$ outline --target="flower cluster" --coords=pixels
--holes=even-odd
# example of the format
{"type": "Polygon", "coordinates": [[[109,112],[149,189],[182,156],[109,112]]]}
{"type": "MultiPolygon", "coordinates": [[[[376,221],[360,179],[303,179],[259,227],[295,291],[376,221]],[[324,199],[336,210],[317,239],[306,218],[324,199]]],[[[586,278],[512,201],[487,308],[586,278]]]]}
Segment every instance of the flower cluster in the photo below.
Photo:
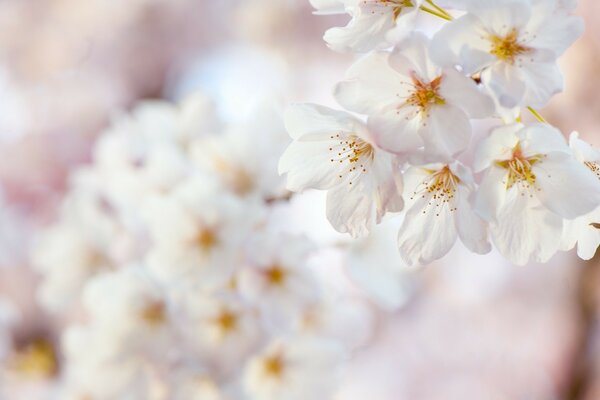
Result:
{"type": "Polygon", "coordinates": [[[352,17],[346,26],[329,29],[323,37],[332,50],[362,54],[334,89],[334,98],[347,112],[310,104],[291,105],[284,120],[293,141],[279,162],[279,173],[286,174],[288,190],[318,189],[327,191],[327,217],[335,229],[355,236],[364,236],[389,213],[405,212],[397,241],[403,260],[410,265],[423,265],[445,256],[459,238],[469,250],[483,255],[491,250],[490,239],[501,254],[518,265],[532,261],[545,262],[559,250],[568,250],[578,244],[580,257],[591,258],[600,242],[600,205],[599,154],[574,134],[569,142],[536,111],[563,89],[563,79],[556,61],[583,32],[582,19],[572,15],[576,2],[556,0],[446,0],[439,3],[429,0],[311,0],[320,14],[347,13],[352,17]],[[418,22],[425,18],[439,19],[441,26],[431,37],[420,31],[418,22]],[[492,127],[484,137],[473,131],[473,119],[486,120],[476,126],[492,127]],[[521,113],[528,109],[538,122],[526,123],[521,113]]]}
{"type": "Polygon", "coordinates": [[[61,338],[65,364],[60,371],[61,385],[59,398],[104,400],[123,399],[222,399],[293,400],[330,398],[346,354],[367,338],[339,328],[345,326],[362,326],[367,333],[371,315],[360,301],[348,301],[349,294],[335,288],[324,289],[325,282],[314,272],[316,247],[308,238],[286,231],[279,210],[289,205],[283,179],[277,175],[277,159],[289,141],[278,113],[265,106],[254,120],[225,125],[217,118],[209,100],[197,94],[177,105],[161,102],[145,102],[117,120],[101,137],[94,149],[93,162],[74,174],[60,220],[40,236],[33,261],[44,278],[38,297],[49,310],[82,317],[70,322],[61,338]]]}

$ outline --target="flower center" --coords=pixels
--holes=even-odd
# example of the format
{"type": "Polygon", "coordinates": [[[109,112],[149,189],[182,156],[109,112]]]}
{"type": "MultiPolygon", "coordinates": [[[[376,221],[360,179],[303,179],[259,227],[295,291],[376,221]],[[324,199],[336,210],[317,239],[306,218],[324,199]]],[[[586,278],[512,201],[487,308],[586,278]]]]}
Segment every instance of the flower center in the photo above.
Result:
{"type": "Polygon", "coordinates": [[[274,265],[265,271],[265,275],[268,283],[272,286],[283,286],[287,277],[286,271],[278,265],[274,265]]]}
{"type": "Polygon", "coordinates": [[[19,350],[12,360],[12,365],[15,371],[24,375],[38,377],[48,377],[52,376],[58,372],[58,359],[53,345],[46,339],[42,338],[38,338],[29,343],[23,348],[19,350]]]}
{"type": "MultiPolygon", "coordinates": [[[[351,135],[347,137],[338,134],[330,137],[333,140],[339,141],[337,146],[329,147],[329,150],[332,155],[330,162],[337,162],[341,164],[346,162],[350,165],[345,175],[357,173],[366,173],[368,164],[374,159],[375,151],[374,147],[371,144],[355,135],[351,135]]],[[[338,178],[342,179],[345,177],[344,174],[340,174],[338,178]]],[[[350,179],[349,185],[353,184],[352,179],[350,179]]]]}
{"type": "MultiPolygon", "coordinates": [[[[396,20],[400,15],[405,8],[410,8],[414,7],[414,3],[410,0],[376,0],[376,2],[386,7],[391,7],[393,11],[393,19],[396,20]]],[[[365,0],[364,2],[366,5],[367,1],[365,0]]]]}
{"type": "Polygon", "coordinates": [[[235,313],[227,309],[223,309],[220,313],[215,319],[214,322],[221,335],[225,335],[232,332],[237,329],[238,323],[238,317],[235,313]]]}
{"type": "Polygon", "coordinates": [[[280,353],[278,353],[267,357],[263,362],[263,366],[264,372],[268,377],[280,380],[284,372],[285,367],[283,357],[280,353]]]}
{"type": "Polygon", "coordinates": [[[519,33],[517,29],[513,28],[506,36],[502,37],[495,35],[491,35],[489,38],[491,45],[490,53],[498,58],[499,60],[507,62],[510,64],[514,64],[516,57],[531,51],[531,49],[519,43],[518,39],[519,33]]]}
{"type": "Polygon", "coordinates": [[[218,239],[216,234],[213,229],[205,228],[201,228],[198,232],[195,238],[196,244],[200,247],[202,251],[207,252],[213,249],[218,243],[218,239]]]}
{"type": "Polygon", "coordinates": [[[585,166],[589,168],[600,180],[600,166],[598,162],[589,161],[585,161],[587,162],[584,162],[585,166]]]}
{"type": "Polygon", "coordinates": [[[423,112],[427,112],[432,105],[441,105],[445,104],[445,100],[439,93],[440,87],[442,80],[442,75],[427,83],[421,80],[417,77],[415,73],[412,72],[413,90],[406,103],[419,108],[423,112]]]}
{"type": "Polygon", "coordinates": [[[225,180],[235,193],[241,196],[247,195],[249,193],[254,189],[256,185],[253,177],[250,172],[249,172],[241,166],[236,166],[229,163],[221,157],[215,156],[213,160],[215,168],[219,173],[223,174],[225,180]]]}
{"type": "Polygon", "coordinates": [[[516,184],[528,188],[534,187],[536,182],[536,175],[532,172],[532,167],[543,159],[544,155],[536,155],[529,157],[524,156],[519,143],[513,150],[513,158],[509,160],[497,161],[496,164],[501,167],[508,170],[509,173],[506,185],[507,190],[511,188],[516,184]]]}
{"type": "Polygon", "coordinates": [[[430,174],[417,188],[413,193],[411,200],[420,195],[423,198],[430,197],[430,200],[423,212],[425,214],[430,206],[435,210],[437,216],[439,216],[441,208],[448,206],[450,211],[455,211],[457,207],[452,207],[452,205],[457,187],[460,182],[460,178],[453,174],[448,165],[446,165],[439,170],[425,170],[430,174]]]}
{"type": "Polygon", "coordinates": [[[158,326],[162,324],[166,321],[166,308],[164,302],[160,301],[152,301],[144,307],[141,314],[142,320],[151,326],[158,326]]]}

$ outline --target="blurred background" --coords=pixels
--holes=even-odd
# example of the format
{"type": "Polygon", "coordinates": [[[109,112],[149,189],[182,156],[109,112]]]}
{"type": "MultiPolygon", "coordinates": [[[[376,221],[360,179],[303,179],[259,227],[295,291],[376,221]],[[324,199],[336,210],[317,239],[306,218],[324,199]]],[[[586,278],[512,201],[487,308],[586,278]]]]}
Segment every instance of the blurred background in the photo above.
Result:
{"type": "MultiPolygon", "coordinates": [[[[56,221],[72,171],[90,162],[94,141],[116,116],[130,109],[140,100],[161,99],[177,101],[199,90],[214,100],[220,118],[230,123],[242,120],[264,98],[276,98],[282,105],[299,100],[334,105],[330,90],[352,60],[327,48],[321,38],[324,30],[345,20],[337,16],[315,17],[307,0],[0,0],[0,305],[8,310],[0,313],[0,336],[5,336],[0,379],[0,399],[45,399],[44,389],[60,378],[62,353],[58,341],[68,315],[47,314],[38,303],[36,293],[41,279],[31,266],[31,251],[37,232],[56,221]],[[33,347],[49,346],[51,355],[44,362],[15,368],[33,347]]],[[[419,400],[459,399],[496,400],[600,399],[600,259],[582,263],[573,253],[556,255],[548,265],[512,266],[496,254],[476,256],[457,246],[447,258],[419,272],[413,289],[400,306],[387,310],[372,304],[376,321],[367,342],[353,355],[339,385],[336,399],[419,400]]],[[[541,113],[566,135],[575,129],[595,146],[600,146],[600,79],[600,3],[595,0],[581,0],[577,12],[586,19],[587,31],[560,61],[568,85],[541,113]]],[[[324,216],[323,197],[309,195],[299,201],[299,207],[310,208],[311,222],[297,221],[299,228],[317,240],[332,240],[324,216]]],[[[393,237],[397,224],[386,230],[393,237]]],[[[372,259],[374,268],[384,260],[372,259]]]]}

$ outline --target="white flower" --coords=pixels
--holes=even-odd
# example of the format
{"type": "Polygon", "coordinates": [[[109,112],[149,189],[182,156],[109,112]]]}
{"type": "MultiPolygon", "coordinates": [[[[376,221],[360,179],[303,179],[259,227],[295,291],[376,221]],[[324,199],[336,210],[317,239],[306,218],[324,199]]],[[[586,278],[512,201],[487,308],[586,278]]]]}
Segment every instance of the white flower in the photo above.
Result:
{"type": "MultiPolygon", "coordinates": [[[[329,29],[324,35],[324,39],[332,50],[343,52],[366,52],[378,48],[385,48],[391,45],[391,36],[399,36],[397,30],[406,33],[413,29],[418,12],[423,0],[339,0],[345,6],[346,10],[352,17],[351,21],[344,27],[337,27],[329,29]]],[[[339,11],[339,8],[329,2],[316,2],[312,4],[329,13],[333,10],[339,11]]]]}
{"type": "Polygon", "coordinates": [[[470,203],[470,198],[475,186],[471,174],[464,166],[456,162],[451,164],[436,164],[409,168],[405,174],[406,181],[405,190],[407,201],[407,211],[398,236],[398,242],[401,256],[408,265],[420,265],[427,264],[444,256],[449,252],[458,238],[473,252],[483,254],[491,250],[487,237],[486,224],[474,212],[470,203]]]}
{"type": "Polygon", "coordinates": [[[154,244],[148,256],[149,268],[161,279],[172,283],[199,284],[205,287],[217,287],[225,284],[240,265],[239,249],[261,212],[261,208],[255,208],[250,204],[246,204],[226,191],[209,176],[199,174],[184,182],[174,189],[172,194],[156,197],[149,202],[144,212],[154,244]]]}
{"type": "MultiPolygon", "coordinates": [[[[572,220],[565,221],[563,236],[563,249],[568,250],[573,248],[577,243],[577,253],[582,259],[587,260],[591,259],[594,255],[600,243],[600,203],[597,208],[590,213],[572,220]]],[[[587,143],[580,139],[577,132],[573,132],[570,137],[570,146],[577,160],[585,165],[598,179],[597,186],[600,186],[600,151],[593,148],[587,143]]]]}
{"type": "Polygon", "coordinates": [[[337,373],[342,354],[335,342],[299,337],[275,340],[261,353],[252,358],[249,362],[244,373],[244,387],[252,400],[323,400],[330,399],[337,380],[337,373]]]}
{"type": "Polygon", "coordinates": [[[258,306],[267,325],[284,326],[295,316],[300,314],[302,310],[318,300],[319,289],[312,272],[307,265],[307,260],[312,248],[311,243],[303,237],[298,237],[282,234],[268,233],[256,237],[247,244],[248,254],[245,267],[240,271],[238,282],[240,294],[251,304],[258,306]]]}
{"type": "Polygon", "coordinates": [[[559,247],[564,218],[572,219],[590,212],[600,204],[600,190],[594,177],[584,166],[575,159],[560,132],[547,124],[536,124],[528,126],[516,124],[496,129],[478,148],[474,168],[476,172],[486,171],[476,197],[476,211],[490,223],[490,232],[494,243],[501,253],[516,264],[524,264],[531,259],[542,262],[547,261],[559,247]]]}
{"type": "Polygon", "coordinates": [[[582,34],[583,26],[581,18],[554,11],[556,7],[544,6],[556,2],[549,0],[541,0],[533,8],[529,0],[498,1],[494,0],[477,0],[470,3],[467,14],[444,26],[434,37],[432,47],[432,56],[439,64],[449,66],[460,65],[464,72],[468,74],[480,73],[483,84],[489,87],[503,106],[510,108],[517,106],[543,107],[553,95],[562,90],[563,80],[555,60],[582,34]]]}
{"type": "Polygon", "coordinates": [[[277,165],[279,157],[289,143],[289,139],[282,121],[280,110],[267,104],[263,104],[252,113],[252,118],[228,128],[223,135],[215,135],[196,142],[192,147],[191,156],[195,163],[214,174],[222,182],[224,187],[239,196],[245,197],[256,196],[266,200],[276,198],[285,195],[285,187],[284,180],[277,174],[277,165]]]}
{"type": "Polygon", "coordinates": [[[121,353],[122,349],[113,346],[113,342],[107,339],[105,332],[99,331],[92,327],[70,326],[62,336],[62,348],[64,352],[65,362],[63,373],[65,383],[60,398],[77,400],[90,398],[95,400],[122,399],[132,400],[149,398],[148,388],[149,384],[148,372],[141,358],[128,356],[121,353]]]}
{"type": "Polygon", "coordinates": [[[64,200],[61,211],[61,221],[41,234],[32,254],[32,262],[37,271],[43,274],[45,278],[39,289],[38,296],[44,307],[55,312],[63,310],[70,305],[74,305],[79,297],[81,288],[90,277],[100,272],[110,270],[117,262],[116,245],[122,237],[122,231],[116,222],[107,205],[103,203],[103,198],[92,171],[86,169],[78,171],[75,176],[73,188],[64,200]]]}
{"type": "Polygon", "coordinates": [[[224,400],[225,398],[217,383],[207,374],[203,371],[187,365],[170,374],[171,378],[169,384],[171,395],[170,400],[192,400],[196,399],[207,400],[224,400]]]}
{"type": "Polygon", "coordinates": [[[338,84],[335,94],[337,101],[346,108],[369,116],[369,126],[375,136],[376,143],[386,150],[398,153],[412,152],[424,145],[426,153],[431,157],[450,157],[465,149],[469,144],[471,136],[471,128],[469,117],[480,118],[489,116],[493,111],[493,101],[481,92],[473,81],[451,68],[442,69],[432,63],[428,55],[429,41],[423,34],[416,34],[398,45],[396,50],[390,55],[384,52],[370,54],[352,66],[347,73],[346,80],[338,84]]]}
{"type": "Polygon", "coordinates": [[[107,344],[112,343],[118,355],[125,357],[126,355],[143,353],[159,355],[166,349],[171,337],[171,303],[163,287],[150,276],[142,265],[131,265],[114,272],[99,275],[90,280],[83,293],[83,303],[91,318],[93,328],[99,334],[103,335],[103,339],[107,344]]]}
{"type": "Polygon", "coordinates": [[[216,368],[222,373],[228,373],[235,372],[239,367],[240,363],[247,358],[250,352],[256,350],[256,346],[260,343],[262,333],[256,310],[245,302],[240,299],[232,292],[223,292],[207,293],[197,289],[189,289],[181,299],[180,303],[184,310],[185,318],[180,326],[181,333],[198,353],[200,359],[216,368]]]}
{"type": "Polygon", "coordinates": [[[282,156],[279,163],[279,174],[287,173],[287,188],[292,191],[299,191],[310,188],[328,191],[327,202],[327,217],[336,230],[356,236],[365,235],[375,223],[379,223],[386,212],[399,212],[403,205],[401,194],[401,173],[395,156],[379,149],[374,143],[371,134],[361,122],[345,112],[337,111],[321,106],[307,104],[292,106],[285,115],[286,128],[294,140],[282,156]]]}
{"type": "Polygon", "coordinates": [[[94,149],[94,168],[100,180],[102,180],[108,200],[121,212],[126,216],[135,215],[141,202],[150,194],[170,189],[188,174],[190,167],[187,157],[192,143],[215,132],[219,127],[210,104],[202,95],[195,95],[188,98],[178,105],[160,101],[146,101],[137,106],[130,115],[121,116],[100,138],[94,149]]]}

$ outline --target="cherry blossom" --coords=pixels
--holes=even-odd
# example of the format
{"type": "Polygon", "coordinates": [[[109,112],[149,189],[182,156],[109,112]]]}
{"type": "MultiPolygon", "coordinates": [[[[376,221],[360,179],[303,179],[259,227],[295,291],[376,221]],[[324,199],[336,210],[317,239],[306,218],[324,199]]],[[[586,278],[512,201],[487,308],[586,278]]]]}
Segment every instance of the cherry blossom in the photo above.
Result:
{"type": "Polygon", "coordinates": [[[536,124],[528,126],[514,124],[499,128],[480,144],[474,166],[476,172],[484,172],[475,203],[477,212],[489,223],[492,240],[500,252],[516,264],[523,264],[531,259],[542,262],[546,261],[557,251],[560,244],[564,218],[572,219],[590,212],[600,204],[600,189],[594,177],[585,166],[576,160],[561,133],[556,129],[546,124],[536,124]]]}
{"type": "MultiPolygon", "coordinates": [[[[600,204],[597,208],[590,213],[572,220],[565,221],[563,236],[563,247],[566,251],[572,248],[577,244],[577,253],[582,259],[587,260],[591,259],[594,255],[600,243],[600,204]]],[[[595,175],[599,180],[596,186],[600,186],[600,151],[592,147],[580,138],[577,132],[573,132],[570,137],[569,144],[577,160],[587,167],[591,173],[595,175]]]]}
{"type": "Polygon", "coordinates": [[[487,226],[474,212],[470,203],[470,198],[476,186],[469,171],[463,166],[457,163],[452,164],[436,164],[410,168],[405,174],[406,184],[407,210],[398,238],[400,253],[405,262],[409,265],[427,264],[445,255],[452,248],[458,236],[472,252],[483,254],[490,251],[491,247],[487,240],[487,226]]]}
{"type": "Polygon", "coordinates": [[[353,236],[365,235],[388,212],[398,212],[404,207],[401,195],[402,181],[397,157],[376,147],[371,133],[363,123],[347,113],[315,105],[306,104],[291,107],[286,114],[285,123],[288,131],[294,140],[281,157],[278,172],[287,174],[287,188],[292,191],[311,189],[327,190],[327,217],[336,230],[349,233],[353,236]]]}
{"type": "Polygon", "coordinates": [[[354,64],[348,71],[345,80],[337,85],[335,92],[337,101],[349,110],[369,115],[369,127],[373,130],[376,143],[384,149],[397,153],[414,152],[423,145],[429,158],[448,158],[457,154],[468,146],[471,135],[471,126],[468,118],[480,118],[490,116],[493,111],[493,103],[477,86],[473,81],[452,68],[443,69],[435,65],[429,57],[429,40],[421,34],[416,34],[397,46],[393,53],[384,52],[371,54],[354,64]]]}
{"type": "Polygon", "coordinates": [[[534,7],[529,0],[496,1],[490,0],[471,1],[466,14],[442,27],[435,35],[432,46],[432,58],[445,67],[459,65],[466,74],[478,74],[484,84],[495,94],[501,105],[510,108],[518,106],[543,107],[552,96],[563,89],[563,79],[556,63],[557,58],[581,35],[583,29],[581,18],[566,14],[567,7],[560,9],[555,1],[539,1],[534,7]],[[555,9],[563,12],[546,12],[555,9]]]}

